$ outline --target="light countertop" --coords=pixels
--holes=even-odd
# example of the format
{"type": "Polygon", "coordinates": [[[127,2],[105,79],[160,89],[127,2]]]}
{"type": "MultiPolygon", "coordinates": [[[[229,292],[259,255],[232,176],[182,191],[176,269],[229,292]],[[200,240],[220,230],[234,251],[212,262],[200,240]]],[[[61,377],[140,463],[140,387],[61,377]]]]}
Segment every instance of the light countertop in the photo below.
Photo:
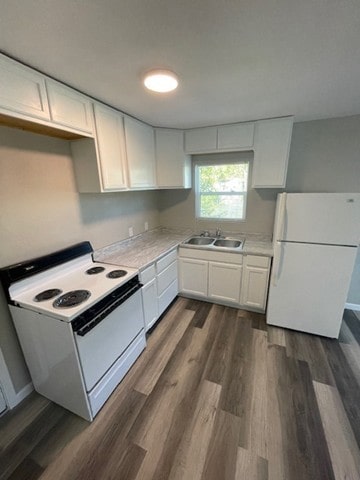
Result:
{"type": "MultiPolygon", "coordinates": [[[[94,252],[94,260],[97,261],[135,268],[141,270],[168,253],[192,235],[195,233],[188,229],[173,229],[161,227],[110,245],[102,248],[94,252]]],[[[273,250],[270,236],[255,234],[238,234],[231,233],[232,237],[246,238],[243,248],[238,254],[251,254],[273,257],[273,250]]]]}

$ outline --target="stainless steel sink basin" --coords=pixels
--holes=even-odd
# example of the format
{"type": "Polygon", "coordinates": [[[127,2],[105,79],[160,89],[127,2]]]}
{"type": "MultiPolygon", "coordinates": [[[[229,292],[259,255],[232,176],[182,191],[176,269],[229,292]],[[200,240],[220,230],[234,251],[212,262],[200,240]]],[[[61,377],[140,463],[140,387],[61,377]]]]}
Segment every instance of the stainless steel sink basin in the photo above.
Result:
{"type": "Polygon", "coordinates": [[[243,245],[243,241],[235,238],[225,238],[227,237],[220,238],[200,236],[194,236],[184,242],[184,244],[194,248],[199,247],[204,247],[204,248],[216,250],[217,248],[222,249],[227,249],[232,250],[237,249],[241,249],[243,245]]]}
{"type": "Polygon", "coordinates": [[[201,245],[205,246],[206,245],[210,245],[214,243],[215,238],[209,237],[193,237],[191,238],[185,242],[185,244],[194,245],[201,245]]]}
{"type": "Polygon", "coordinates": [[[239,248],[242,244],[243,243],[239,240],[233,239],[218,239],[214,242],[214,246],[220,247],[231,248],[239,248]]]}

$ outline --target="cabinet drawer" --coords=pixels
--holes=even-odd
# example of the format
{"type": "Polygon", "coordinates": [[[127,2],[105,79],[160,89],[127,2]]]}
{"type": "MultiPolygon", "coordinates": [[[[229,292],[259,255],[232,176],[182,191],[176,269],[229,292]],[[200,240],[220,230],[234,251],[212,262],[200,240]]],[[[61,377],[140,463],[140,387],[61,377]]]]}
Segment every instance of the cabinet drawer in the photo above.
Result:
{"type": "Polygon", "coordinates": [[[177,261],[175,261],[171,264],[157,276],[157,281],[158,295],[160,296],[169,285],[175,280],[177,280],[177,261]]]}
{"type": "Polygon", "coordinates": [[[155,278],[156,276],[155,264],[152,264],[146,268],[142,271],[140,273],[139,278],[140,276],[140,280],[144,285],[146,284],[155,278]]]}
{"type": "Polygon", "coordinates": [[[158,303],[159,317],[169,305],[176,296],[177,296],[178,292],[178,284],[177,280],[174,280],[163,293],[159,296],[158,303]]]}
{"type": "Polygon", "coordinates": [[[252,267],[259,267],[268,268],[270,264],[270,259],[269,257],[259,256],[248,255],[247,257],[246,255],[246,265],[252,267]]]}
{"type": "Polygon", "coordinates": [[[158,274],[161,272],[168,266],[177,259],[177,249],[175,249],[155,263],[157,264],[156,265],[156,269],[158,274]]]}

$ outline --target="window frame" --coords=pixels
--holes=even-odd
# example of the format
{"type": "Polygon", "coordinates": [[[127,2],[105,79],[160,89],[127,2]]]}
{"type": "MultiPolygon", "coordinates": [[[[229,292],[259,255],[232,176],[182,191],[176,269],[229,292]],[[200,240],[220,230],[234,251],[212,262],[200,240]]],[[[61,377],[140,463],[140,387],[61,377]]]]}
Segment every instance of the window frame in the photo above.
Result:
{"type": "Polygon", "coordinates": [[[247,207],[247,198],[249,191],[250,161],[248,160],[225,159],[217,158],[212,160],[201,160],[199,159],[194,162],[194,168],[195,212],[195,216],[196,220],[229,222],[242,222],[246,221],[247,207]],[[200,177],[200,167],[228,165],[239,165],[242,164],[247,164],[246,192],[209,192],[205,195],[224,196],[243,196],[244,200],[243,217],[232,218],[210,217],[201,216],[201,197],[199,177],[200,177]]]}

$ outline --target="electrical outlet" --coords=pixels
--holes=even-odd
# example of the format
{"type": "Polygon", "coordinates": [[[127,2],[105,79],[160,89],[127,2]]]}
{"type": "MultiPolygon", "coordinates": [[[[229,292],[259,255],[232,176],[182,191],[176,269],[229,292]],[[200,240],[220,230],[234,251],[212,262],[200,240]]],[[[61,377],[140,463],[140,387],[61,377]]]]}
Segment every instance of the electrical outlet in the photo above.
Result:
{"type": "Polygon", "coordinates": [[[147,220],[144,224],[145,231],[146,231],[150,228],[149,227],[147,220]]]}
{"type": "Polygon", "coordinates": [[[129,237],[132,237],[134,234],[132,225],[131,228],[130,226],[128,230],[129,232],[129,237]]]}

